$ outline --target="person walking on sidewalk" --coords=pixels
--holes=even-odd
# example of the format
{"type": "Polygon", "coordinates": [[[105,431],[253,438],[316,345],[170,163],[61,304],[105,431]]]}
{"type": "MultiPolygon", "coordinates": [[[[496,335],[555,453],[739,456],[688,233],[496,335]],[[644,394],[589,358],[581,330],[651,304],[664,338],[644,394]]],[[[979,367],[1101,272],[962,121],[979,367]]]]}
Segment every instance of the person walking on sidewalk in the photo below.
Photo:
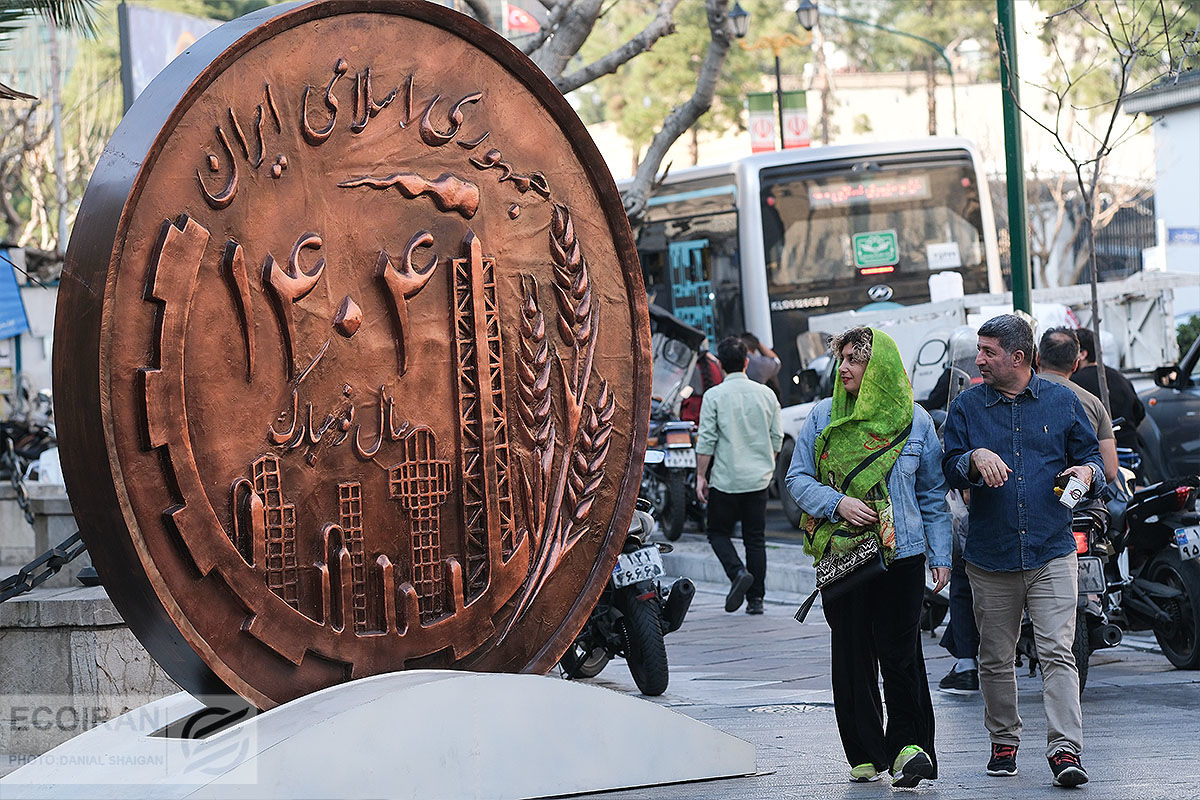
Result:
{"type": "MultiPolygon", "coordinates": [[[[1140,452],[1141,446],[1137,430],[1147,412],[1131,382],[1118,370],[1106,365],[1104,369],[1109,391],[1111,419],[1124,419],[1124,424],[1116,433],[1115,439],[1117,447],[1124,447],[1140,452]]],[[[1098,367],[1095,357],[1095,341],[1093,333],[1089,328],[1080,328],[1075,331],[1080,351],[1080,366],[1071,376],[1071,380],[1098,397],[1100,393],[1098,367]]]]}
{"type": "Polygon", "coordinates": [[[1116,441],[1110,416],[1099,397],[1073,381],[1071,377],[1080,358],[1080,349],[1075,329],[1063,327],[1047,329],[1040,338],[1037,353],[1037,369],[1040,377],[1071,389],[1080,401],[1097,440],[1104,470],[1105,482],[1111,482],[1118,477],[1119,464],[1116,441]]]}
{"type": "Polygon", "coordinates": [[[951,571],[949,586],[949,619],[939,644],[955,658],[954,666],[940,681],[938,687],[943,692],[960,695],[973,695],[979,692],[978,662],[979,632],[975,622],[971,589],[962,555],[969,527],[969,520],[966,504],[969,500],[969,493],[952,490],[946,495],[953,522],[953,541],[951,571]]]}
{"type": "Polygon", "coordinates": [[[991,743],[988,775],[1014,776],[1021,729],[1015,671],[1016,646],[1024,611],[1030,615],[1043,674],[1043,697],[1048,726],[1047,756],[1056,786],[1075,787],[1089,780],[1081,763],[1082,727],[1078,674],[1072,650],[1075,632],[1078,565],[1069,509],[1053,493],[1057,476],[1072,475],[1088,485],[1102,479],[1103,468],[1096,436],[1080,402],[1071,390],[1032,373],[1033,331],[1023,318],[1008,313],[987,321],[979,330],[977,364],[985,381],[961,393],[951,405],[945,427],[944,473],[952,488],[970,489],[970,525],[964,552],[979,632],[979,679],[984,702],[984,721],[991,743]]]}
{"type": "Polygon", "coordinates": [[[777,376],[781,368],[781,362],[776,353],[761,342],[756,335],[749,331],[745,331],[739,336],[747,348],[749,361],[745,370],[746,375],[752,380],[767,385],[778,397],[780,392],[777,376]]]}
{"type": "Polygon", "coordinates": [[[726,612],[735,612],[746,600],[748,614],[762,614],[766,575],[765,518],[767,488],[774,473],[775,457],[782,445],[781,409],[775,394],[764,385],[749,380],[744,371],[749,360],[745,344],[738,337],[727,337],[718,344],[717,357],[726,373],[725,379],[705,392],[697,439],[697,496],[707,504],[707,534],[711,546],[732,584],[725,603],[726,612]],[[741,521],[745,561],[744,565],[731,541],[734,524],[741,521]]]}
{"type": "Polygon", "coordinates": [[[949,581],[951,557],[951,518],[946,502],[947,487],[941,469],[942,450],[930,414],[916,403],[895,342],[881,331],[858,326],[835,337],[831,348],[840,360],[833,398],[820,401],[810,412],[800,432],[786,480],[788,490],[805,513],[806,552],[819,560],[835,542],[835,537],[860,539],[864,531],[878,536],[888,570],[842,596],[824,601],[824,613],[831,630],[831,665],[835,713],[852,781],[874,781],[890,768],[893,786],[908,788],[937,777],[934,715],[919,635],[926,561],[939,591],[949,581]],[[878,682],[881,674],[887,707],[886,730],[878,682]]]}

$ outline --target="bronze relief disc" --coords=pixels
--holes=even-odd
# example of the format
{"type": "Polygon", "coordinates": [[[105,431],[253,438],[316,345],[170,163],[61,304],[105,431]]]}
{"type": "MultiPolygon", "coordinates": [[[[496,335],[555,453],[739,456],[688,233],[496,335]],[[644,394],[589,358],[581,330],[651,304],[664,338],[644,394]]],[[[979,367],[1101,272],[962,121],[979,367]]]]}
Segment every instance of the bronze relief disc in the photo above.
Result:
{"type": "Polygon", "coordinates": [[[263,709],[352,678],[415,667],[544,673],[561,657],[605,586],[631,518],[644,454],[650,387],[649,330],[640,267],[617,192],[598,152],[566,101],[527,58],[482,25],[424,0],[333,0],[258,12],[214,30],[168,67],[131,108],[102,157],[83,200],[60,289],[53,362],[63,468],[77,521],[112,600],[152,655],[189,691],[203,693],[229,687],[263,709]]]}

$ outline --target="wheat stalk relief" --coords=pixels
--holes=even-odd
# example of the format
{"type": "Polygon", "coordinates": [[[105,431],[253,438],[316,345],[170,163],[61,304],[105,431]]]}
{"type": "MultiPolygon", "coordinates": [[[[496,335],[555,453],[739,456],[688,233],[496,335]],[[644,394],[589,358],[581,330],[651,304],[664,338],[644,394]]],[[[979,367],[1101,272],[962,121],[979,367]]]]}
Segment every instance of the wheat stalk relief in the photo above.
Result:
{"type": "Polygon", "coordinates": [[[550,247],[553,269],[552,287],[558,342],[549,337],[538,285],[532,275],[522,275],[521,336],[517,357],[519,415],[531,446],[529,457],[520,459],[521,475],[520,496],[532,552],[530,572],[504,634],[509,631],[568,552],[589,530],[587,519],[604,476],[604,464],[609,448],[616,399],[603,378],[593,399],[587,399],[599,321],[598,304],[594,302],[587,262],[582,254],[569,209],[556,203],[551,214],[550,247]]]}

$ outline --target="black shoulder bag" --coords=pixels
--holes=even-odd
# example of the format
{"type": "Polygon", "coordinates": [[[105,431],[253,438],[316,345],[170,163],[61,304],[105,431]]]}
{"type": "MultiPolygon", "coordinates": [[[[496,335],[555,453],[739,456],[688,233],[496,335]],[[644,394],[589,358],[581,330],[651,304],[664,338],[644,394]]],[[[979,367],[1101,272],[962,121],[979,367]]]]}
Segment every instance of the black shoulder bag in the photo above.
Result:
{"type": "MultiPolygon", "coordinates": [[[[873,535],[865,538],[849,552],[842,554],[830,553],[831,540],[821,558],[816,563],[816,587],[795,614],[795,620],[803,623],[820,591],[824,602],[839,598],[887,571],[878,537],[873,535]]],[[[877,459],[892,448],[896,442],[907,438],[912,428],[912,422],[887,446],[872,453],[848,474],[842,483],[840,490],[844,493],[854,478],[877,459]]]]}

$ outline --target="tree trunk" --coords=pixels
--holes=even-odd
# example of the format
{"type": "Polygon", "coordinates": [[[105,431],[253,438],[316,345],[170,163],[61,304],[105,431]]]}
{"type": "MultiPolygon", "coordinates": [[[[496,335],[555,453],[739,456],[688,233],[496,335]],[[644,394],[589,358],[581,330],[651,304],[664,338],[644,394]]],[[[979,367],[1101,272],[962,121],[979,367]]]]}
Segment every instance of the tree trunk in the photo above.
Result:
{"type": "Polygon", "coordinates": [[[689,139],[688,148],[690,163],[691,166],[697,166],[699,163],[699,154],[698,131],[694,125],[689,132],[689,139]]]}
{"type": "Polygon", "coordinates": [[[60,63],[56,23],[50,21],[48,25],[51,74],[51,86],[54,166],[55,200],[57,207],[57,219],[54,234],[56,252],[61,255],[65,253],[67,239],[69,234],[67,220],[68,193],[66,183],[65,155],[62,128],[62,108],[60,78],[60,63]]]}
{"type": "Polygon", "coordinates": [[[936,100],[937,78],[937,64],[934,57],[930,56],[926,61],[926,83],[928,118],[928,134],[934,137],[937,133],[937,115],[936,100]]]}
{"type": "Polygon", "coordinates": [[[813,29],[818,75],[821,81],[820,99],[821,107],[819,126],[819,137],[822,144],[826,145],[830,144],[832,134],[831,129],[831,119],[834,100],[832,94],[831,76],[824,53],[824,38],[818,27],[813,29]]]}
{"type": "MultiPolygon", "coordinates": [[[[936,95],[937,84],[936,61],[935,57],[931,55],[926,60],[926,83],[928,118],[928,132],[930,136],[935,136],[937,132],[936,95]]],[[[932,19],[935,13],[934,8],[934,0],[926,0],[925,9],[925,15],[932,19]]]]}
{"type": "Polygon", "coordinates": [[[711,37],[710,43],[699,73],[695,91],[691,97],[672,111],[652,139],[632,183],[626,190],[623,197],[626,212],[633,224],[639,224],[660,166],[671,145],[690,128],[711,106],[723,64],[734,39],[733,25],[728,16],[729,0],[705,0],[706,14],[711,37]]]}

